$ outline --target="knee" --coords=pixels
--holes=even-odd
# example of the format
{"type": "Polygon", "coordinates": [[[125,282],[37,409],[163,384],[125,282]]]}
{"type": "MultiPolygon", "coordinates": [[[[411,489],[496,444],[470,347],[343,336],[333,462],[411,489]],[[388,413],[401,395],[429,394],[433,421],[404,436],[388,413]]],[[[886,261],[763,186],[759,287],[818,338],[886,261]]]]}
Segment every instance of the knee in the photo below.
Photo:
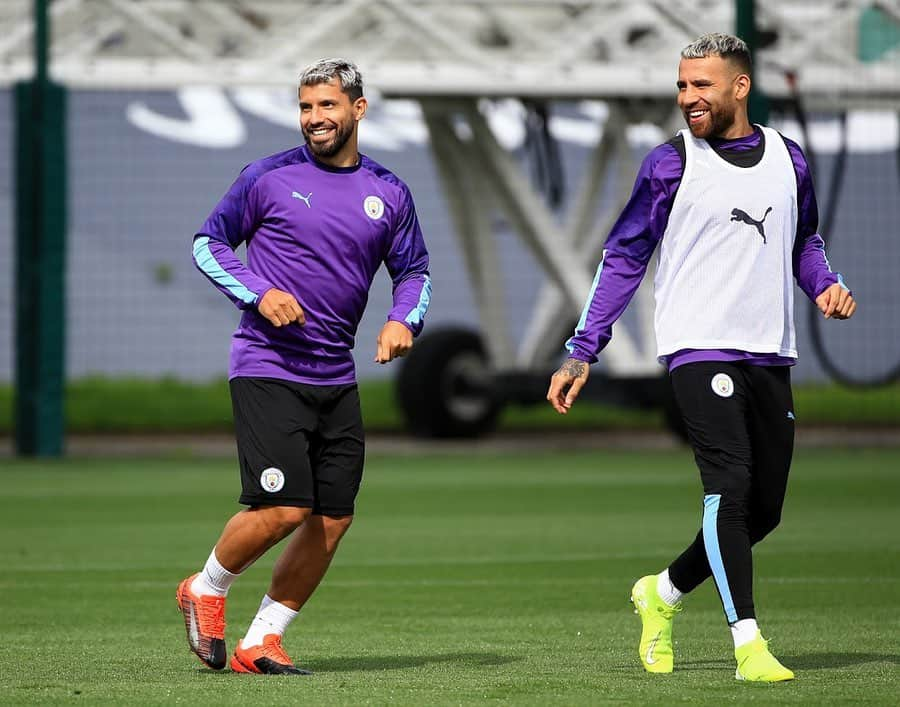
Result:
{"type": "Polygon", "coordinates": [[[259,518],[267,533],[273,541],[277,542],[285,537],[302,525],[312,512],[310,508],[282,506],[272,506],[254,509],[254,511],[260,514],[259,518]]]}
{"type": "Polygon", "coordinates": [[[718,489],[711,493],[707,492],[703,506],[708,507],[710,498],[717,498],[715,505],[717,516],[722,519],[746,522],[748,513],[748,503],[749,489],[734,485],[729,487],[718,489]]]}
{"type": "Polygon", "coordinates": [[[767,511],[754,513],[751,518],[750,529],[750,537],[751,543],[757,543],[774,530],[780,523],[781,517],[781,513],[780,509],[772,509],[767,511]]]}
{"type": "Polygon", "coordinates": [[[341,539],[349,528],[353,520],[353,516],[321,516],[323,533],[327,552],[334,552],[341,539]]]}

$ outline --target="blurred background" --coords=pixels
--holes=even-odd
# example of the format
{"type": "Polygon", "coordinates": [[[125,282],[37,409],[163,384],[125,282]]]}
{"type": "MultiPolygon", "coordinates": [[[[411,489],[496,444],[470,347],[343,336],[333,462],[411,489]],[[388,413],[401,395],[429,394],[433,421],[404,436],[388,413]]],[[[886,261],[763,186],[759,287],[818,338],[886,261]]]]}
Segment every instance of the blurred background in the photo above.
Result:
{"type": "Polygon", "coordinates": [[[357,336],[356,359],[369,431],[429,438],[474,437],[503,432],[636,430],[678,435],[666,381],[653,357],[652,292],[643,286],[598,364],[584,400],[567,420],[557,419],[542,398],[586,297],[608,229],[628,196],[642,156],[683,126],[673,104],[679,50],[702,32],[735,31],[752,45],[757,66],[752,119],[770,124],[803,146],[813,168],[828,256],[861,303],[850,323],[820,322],[798,289],[795,308],[801,357],[795,373],[800,420],[811,427],[896,432],[900,424],[900,295],[895,281],[900,261],[900,5],[895,2],[698,2],[380,1],[304,2],[293,0],[4,0],[0,5],[0,432],[8,449],[27,454],[61,454],[68,439],[89,433],[190,435],[231,430],[226,378],[229,342],[239,314],[193,267],[189,251],[193,233],[247,162],[298,144],[296,84],[300,68],[322,56],[344,56],[358,63],[366,80],[370,111],[361,128],[361,150],[397,173],[412,189],[432,259],[434,293],[424,335],[407,361],[382,368],[372,363],[376,336],[390,305],[390,281],[381,270],[357,336]]]}

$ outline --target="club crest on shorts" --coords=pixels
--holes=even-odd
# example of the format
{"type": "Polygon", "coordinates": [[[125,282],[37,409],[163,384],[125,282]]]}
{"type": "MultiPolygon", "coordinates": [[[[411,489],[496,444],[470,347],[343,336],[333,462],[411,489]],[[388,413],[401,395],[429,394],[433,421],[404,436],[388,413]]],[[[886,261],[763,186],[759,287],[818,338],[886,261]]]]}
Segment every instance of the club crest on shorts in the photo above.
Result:
{"type": "Polygon", "coordinates": [[[271,467],[266,469],[261,473],[260,482],[263,489],[268,492],[273,493],[280,491],[284,487],[285,478],[283,472],[277,468],[271,467]]]}
{"type": "Polygon", "coordinates": [[[376,220],[382,216],[384,212],[384,203],[380,197],[372,195],[365,197],[364,204],[364,211],[371,219],[376,220]]]}
{"type": "Polygon", "coordinates": [[[724,398],[731,397],[734,391],[734,384],[732,378],[728,375],[724,373],[718,373],[713,376],[711,383],[712,390],[717,395],[724,398]]]}

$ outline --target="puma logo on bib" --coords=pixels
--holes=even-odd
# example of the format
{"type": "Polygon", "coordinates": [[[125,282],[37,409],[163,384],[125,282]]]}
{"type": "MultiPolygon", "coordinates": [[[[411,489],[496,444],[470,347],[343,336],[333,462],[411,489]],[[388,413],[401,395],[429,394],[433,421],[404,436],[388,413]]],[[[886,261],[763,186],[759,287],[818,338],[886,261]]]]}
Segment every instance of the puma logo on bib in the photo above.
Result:
{"type": "Polygon", "coordinates": [[[764,227],[764,222],[769,213],[772,211],[772,207],[768,207],[761,220],[758,221],[754,219],[741,209],[733,208],[731,212],[731,221],[738,221],[755,227],[762,238],[764,245],[766,242],[766,237],[764,227]]]}

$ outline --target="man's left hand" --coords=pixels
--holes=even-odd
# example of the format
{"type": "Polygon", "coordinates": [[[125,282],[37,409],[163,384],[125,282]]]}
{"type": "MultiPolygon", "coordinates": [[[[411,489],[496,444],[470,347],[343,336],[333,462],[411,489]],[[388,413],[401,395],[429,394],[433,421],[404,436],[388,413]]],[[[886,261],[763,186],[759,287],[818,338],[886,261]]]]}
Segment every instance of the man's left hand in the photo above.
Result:
{"type": "Polygon", "coordinates": [[[829,287],[816,297],[816,304],[826,319],[832,318],[839,320],[849,319],[856,310],[856,304],[849,290],[837,282],[829,287]]]}
{"type": "Polygon", "coordinates": [[[413,333],[402,323],[390,319],[383,327],[377,338],[377,346],[375,362],[385,364],[398,357],[403,356],[413,347],[413,333]]]}

